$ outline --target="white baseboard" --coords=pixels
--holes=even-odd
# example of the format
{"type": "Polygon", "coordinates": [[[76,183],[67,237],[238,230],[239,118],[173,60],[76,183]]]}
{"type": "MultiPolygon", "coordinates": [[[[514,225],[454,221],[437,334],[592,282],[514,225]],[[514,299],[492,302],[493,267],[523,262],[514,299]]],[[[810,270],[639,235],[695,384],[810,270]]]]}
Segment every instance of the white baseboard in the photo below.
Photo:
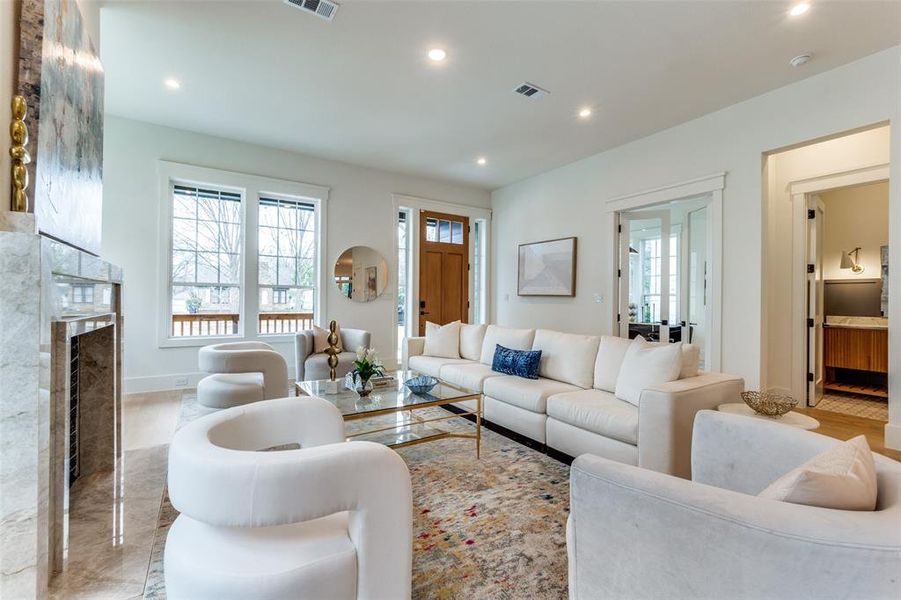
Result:
{"type": "Polygon", "coordinates": [[[885,446],[890,449],[897,450],[901,450],[901,425],[889,422],[885,426],[884,434],[885,436],[885,446]]]}
{"type": "Polygon", "coordinates": [[[123,391],[125,394],[153,392],[195,388],[197,384],[207,373],[196,372],[194,373],[170,374],[164,375],[124,378],[123,383],[123,391]],[[183,380],[185,383],[181,385],[179,380],[183,380]]]}
{"type": "MultiPolygon", "coordinates": [[[[128,394],[167,391],[196,388],[197,384],[208,373],[200,372],[190,372],[192,373],[169,374],[163,375],[123,378],[123,393],[128,394]]],[[[289,381],[294,379],[294,368],[289,366],[288,373],[289,381]]]]}

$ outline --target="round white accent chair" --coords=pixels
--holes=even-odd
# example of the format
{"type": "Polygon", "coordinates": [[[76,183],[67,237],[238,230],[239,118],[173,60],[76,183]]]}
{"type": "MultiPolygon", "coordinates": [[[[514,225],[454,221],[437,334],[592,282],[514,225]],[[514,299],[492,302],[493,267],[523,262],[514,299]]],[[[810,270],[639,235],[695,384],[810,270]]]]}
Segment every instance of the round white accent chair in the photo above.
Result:
{"type": "Polygon", "coordinates": [[[345,442],[342,416],[332,404],[320,398],[283,398],[227,409],[197,419],[178,430],[170,446],[168,481],[170,500],[180,514],[169,530],[165,548],[164,566],[167,594],[172,600],[289,599],[409,599],[411,595],[412,550],[412,497],[409,471],[400,456],[385,446],[368,441],[345,442]],[[300,449],[278,449],[296,443],[300,449]]]}
{"type": "Polygon", "coordinates": [[[201,348],[198,355],[199,370],[210,374],[197,384],[197,398],[199,403],[210,408],[228,408],[262,400],[287,397],[288,391],[287,361],[268,344],[261,342],[235,342],[211,345],[201,348]]]}

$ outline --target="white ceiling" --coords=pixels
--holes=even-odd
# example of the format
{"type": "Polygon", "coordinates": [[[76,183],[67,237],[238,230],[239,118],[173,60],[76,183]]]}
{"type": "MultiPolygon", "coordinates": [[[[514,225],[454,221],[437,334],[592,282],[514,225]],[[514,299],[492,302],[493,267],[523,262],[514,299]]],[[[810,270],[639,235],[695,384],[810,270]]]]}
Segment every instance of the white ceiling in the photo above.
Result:
{"type": "Polygon", "coordinates": [[[901,43],[901,2],[815,0],[809,13],[797,19],[786,16],[790,2],[744,1],[588,2],[542,1],[345,1],[331,23],[274,0],[150,2],[105,1],[101,13],[101,55],[106,71],[106,107],[112,114],[388,170],[463,182],[486,188],[498,187],[610,148],[901,43]],[[546,88],[552,94],[534,102],[510,92],[525,80],[546,88]],[[424,55],[435,45],[448,50],[444,64],[432,64],[424,55]],[[788,66],[790,58],[811,51],[815,59],[801,69],[788,66]],[[176,93],[162,86],[165,78],[176,77],[183,85],[176,93]],[[576,111],[589,104],[595,113],[588,121],[577,118],[576,111]],[[487,166],[476,165],[477,156],[487,156],[487,166]]]}

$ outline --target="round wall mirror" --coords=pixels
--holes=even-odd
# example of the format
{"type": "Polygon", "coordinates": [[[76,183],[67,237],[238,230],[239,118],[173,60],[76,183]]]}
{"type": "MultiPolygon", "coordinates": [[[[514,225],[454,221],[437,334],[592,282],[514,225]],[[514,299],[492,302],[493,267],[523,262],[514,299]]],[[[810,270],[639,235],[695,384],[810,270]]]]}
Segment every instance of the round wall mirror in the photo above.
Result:
{"type": "Polygon", "coordinates": [[[374,300],[383,293],[387,285],[388,277],[388,266],[386,261],[378,251],[366,246],[354,246],[344,251],[337,259],[334,270],[335,281],[342,295],[356,302],[369,302],[374,300]]]}

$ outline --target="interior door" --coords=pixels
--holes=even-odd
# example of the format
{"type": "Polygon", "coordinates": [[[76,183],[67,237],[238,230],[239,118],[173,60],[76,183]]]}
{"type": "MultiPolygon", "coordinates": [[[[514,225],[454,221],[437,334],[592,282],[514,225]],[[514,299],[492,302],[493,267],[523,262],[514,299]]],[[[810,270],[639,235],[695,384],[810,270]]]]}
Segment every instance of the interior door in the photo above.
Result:
{"type": "Polygon", "coordinates": [[[807,265],[808,343],[808,377],[807,404],[815,407],[823,395],[825,371],[824,367],[823,350],[824,299],[823,246],[825,218],[825,206],[819,196],[813,195],[807,198],[808,212],[808,261],[807,265]]]}
{"type": "Polygon", "coordinates": [[[630,338],[640,334],[647,339],[669,342],[670,295],[672,262],[670,257],[671,229],[670,211],[634,211],[620,213],[619,234],[620,263],[619,272],[620,290],[619,313],[620,336],[630,338]]]}
{"type": "Polygon", "coordinates": [[[442,325],[458,320],[468,323],[469,303],[469,221],[468,217],[422,210],[420,216],[419,305],[419,335],[424,335],[426,321],[442,325]]]}

